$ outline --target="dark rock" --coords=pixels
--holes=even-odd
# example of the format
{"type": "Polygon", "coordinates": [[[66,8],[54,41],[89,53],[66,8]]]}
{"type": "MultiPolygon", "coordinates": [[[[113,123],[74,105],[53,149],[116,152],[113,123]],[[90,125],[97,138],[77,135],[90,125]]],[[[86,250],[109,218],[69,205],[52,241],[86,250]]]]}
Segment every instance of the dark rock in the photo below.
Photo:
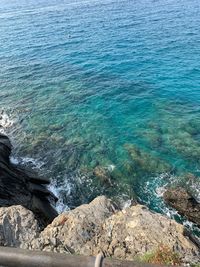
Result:
{"type": "Polygon", "coordinates": [[[179,187],[175,189],[168,189],[164,194],[164,199],[167,204],[176,209],[179,213],[180,214],[188,218],[188,220],[189,220],[195,223],[200,227],[200,204],[196,201],[194,197],[192,196],[182,188],[179,187]]]}
{"type": "Polygon", "coordinates": [[[9,158],[10,156],[12,147],[8,137],[4,135],[0,134],[0,207],[7,207],[13,205],[22,205],[28,209],[33,211],[43,224],[47,224],[51,222],[57,215],[57,213],[53,207],[52,207],[50,199],[56,202],[56,197],[44,186],[49,183],[46,179],[41,179],[35,176],[32,172],[28,172],[21,168],[11,163],[9,158]]]}

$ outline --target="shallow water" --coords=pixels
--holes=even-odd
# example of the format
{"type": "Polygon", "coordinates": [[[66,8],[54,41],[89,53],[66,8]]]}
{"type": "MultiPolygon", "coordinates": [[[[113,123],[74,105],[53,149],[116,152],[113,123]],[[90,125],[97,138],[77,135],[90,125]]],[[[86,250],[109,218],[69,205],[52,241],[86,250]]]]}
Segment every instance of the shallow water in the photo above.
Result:
{"type": "Polygon", "coordinates": [[[180,184],[188,188],[199,202],[200,198],[200,73],[200,2],[196,0],[138,1],[97,0],[83,1],[62,0],[52,1],[43,0],[37,1],[1,0],[0,9],[0,105],[13,123],[1,119],[1,124],[5,124],[7,132],[11,137],[15,148],[13,156],[15,162],[39,168],[41,173],[51,178],[52,188],[60,198],[59,209],[70,208],[91,200],[95,195],[104,194],[125,201],[136,197],[156,211],[169,212],[162,200],[161,194],[167,185],[180,184]]]}

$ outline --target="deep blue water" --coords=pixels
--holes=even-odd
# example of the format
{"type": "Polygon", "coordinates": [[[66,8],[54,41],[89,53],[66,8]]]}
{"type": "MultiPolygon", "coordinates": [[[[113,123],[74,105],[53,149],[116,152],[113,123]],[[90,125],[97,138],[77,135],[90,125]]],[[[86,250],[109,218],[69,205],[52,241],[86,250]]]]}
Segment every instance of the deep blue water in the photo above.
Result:
{"type": "Polygon", "coordinates": [[[12,0],[0,0],[0,106],[13,122],[6,130],[12,139],[14,147],[14,157],[22,164],[39,168],[40,173],[51,178],[53,186],[65,206],[73,207],[90,200],[97,195],[106,194],[116,199],[127,200],[136,197],[156,211],[168,212],[160,196],[166,185],[183,185],[200,201],[200,29],[200,0],[143,0],[139,1],[95,0],[82,1],[62,0],[12,0]]]}

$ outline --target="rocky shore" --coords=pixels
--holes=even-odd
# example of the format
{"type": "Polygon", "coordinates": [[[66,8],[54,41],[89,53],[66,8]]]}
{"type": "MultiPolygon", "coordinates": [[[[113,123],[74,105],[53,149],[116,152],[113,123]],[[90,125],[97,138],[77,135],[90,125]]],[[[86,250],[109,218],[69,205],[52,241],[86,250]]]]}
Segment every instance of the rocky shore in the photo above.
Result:
{"type": "Polygon", "coordinates": [[[56,197],[45,187],[50,183],[48,179],[38,177],[33,173],[29,171],[21,169],[21,168],[11,163],[10,158],[12,147],[8,137],[0,133],[0,207],[7,207],[13,205],[21,205],[30,210],[34,212],[36,216],[41,222],[41,224],[45,225],[49,223],[57,216],[57,212],[55,210],[52,206],[51,203],[56,201],[56,197]]]}
{"type": "MultiPolygon", "coordinates": [[[[161,248],[176,256],[177,261],[167,260],[171,264],[181,263],[186,264],[199,263],[200,259],[200,255],[199,244],[193,236],[185,230],[184,226],[168,218],[163,215],[152,212],[145,206],[135,203],[131,206],[121,210],[116,203],[104,196],[97,197],[91,203],[82,205],[74,209],[58,215],[52,205],[57,199],[46,187],[49,182],[48,180],[39,178],[33,174],[25,171],[14,165],[10,162],[11,146],[9,139],[4,135],[0,134],[0,246],[9,246],[35,250],[51,251],[70,254],[96,255],[101,251],[106,257],[110,257],[127,260],[140,260],[161,248]]],[[[179,194],[172,190],[165,193],[164,197],[168,204],[177,209],[180,213],[193,221],[199,225],[199,204],[194,201],[190,196],[178,189],[179,194]]]]}
{"type": "Polygon", "coordinates": [[[160,247],[164,247],[169,249],[179,257],[181,263],[187,264],[198,263],[200,258],[200,252],[198,247],[189,237],[185,231],[184,226],[162,215],[150,211],[147,207],[138,204],[119,211],[115,204],[109,199],[104,196],[99,196],[90,203],[80,206],[73,210],[64,213],[56,217],[51,224],[41,231],[40,226],[33,212],[21,206],[13,206],[4,208],[0,208],[0,245],[17,247],[34,250],[40,250],[57,252],[70,254],[93,255],[97,255],[100,251],[107,257],[111,257],[128,260],[137,260],[149,253],[155,251],[160,247]]]}

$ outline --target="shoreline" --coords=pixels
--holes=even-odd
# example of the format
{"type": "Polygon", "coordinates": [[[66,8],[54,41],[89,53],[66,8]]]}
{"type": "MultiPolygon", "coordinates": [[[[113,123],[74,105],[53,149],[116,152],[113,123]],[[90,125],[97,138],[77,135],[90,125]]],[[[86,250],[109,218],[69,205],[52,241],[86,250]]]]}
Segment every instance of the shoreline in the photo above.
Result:
{"type": "Polygon", "coordinates": [[[0,215],[4,213],[2,222],[0,217],[0,244],[4,246],[11,246],[38,250],[53,251],[64,253],[79,253],[83,255],[94,255],[103,250],[106,255],[122,259],[130,259],[144,256],[146,253],[159,249],[163,246],[172,253],[179,253],[183,263],[188,263],[192,261],[197,262],[200,256],[200,241],[191,232],[187,231],[184,226],[162,215],[149,210],[147,207],[133,202],[129,207],[122,209],[115,203],[104,196],[97,197],[91,203],[82,205],[59,215],[53,207],[51,202],[58,199],[46,188],[50,181],[47,179],[36,177],[32,172],[28,172],[11,163],[10,158],[12,147],[9,139],[6,135],[0,134],[0,215]],[[130,228],[127,233],[127,237],[121,236],[120,242],[124,239],[127,247],[125,251],[119,244],[109,252],[104,248],[109,240],[109,247],[119,235],[125,230],[130,228]],[[141,234],[149,245],[145,249],[137,243],[135,239],[131,241],[126,241],[133,235],[132,230],[139,237],[141,234]],[[110,230],[105,228],[112,224],[116,225],[120,224],[116,233],[110,240],[109,233],[110,230]],[[2,235],[1,230],[8,229],[8,224],[10,229],[12,238],[6,235],[2,235]],[[154,235],[158,235],[158,227],[161,227],[159,231],[164,231],[156,242],[154,235]],[[176,242],[182,242],[182,249],[174,247],[176,242]],[[167,224],[174,225],[175,228],[168,229],[167,224]],[[168,235],[172,235],[170,241],[166,239],[168,235]],[[145,235],[143,232],[144,224],[146,229],[145,235]],[[134,252],[125,252],[130,250],[131,246],[134,252]],[[162,237],[163,242],[157,241],[162,237]],[[181,235],[178,239],[176,235],[181,235]],[[94,225],[96,219],[96,227],[94,225]],[[136,250],[135,246],[139,246],[136,250]]]}
{"type": "Polygon", "coordinates": [[[199,245],[191,234],[185,231],[184,226],[160,214],[151,211],[145,206],[137,204],[122,210],[118,208],[114,202],[104,196],[99,196],[91,202],[59,215],[54,219],[52,223],[41,229],[40,225],[35,216],[31,211],[21,206],[13,206],[5,208],[0,208],[0,246],[16,247],[26,249],[89,256],[95,256],[99,253],[103,253],[104,257],[110,257],[122,260],[127,260],[152,263],[189,266],[198,266],[200,255],[200,249],[199,245]],[[163,255],[157,263],[154,258],[161,253],[163,255]],[[9,229],[9,234],[5,234],[5,229],[9,229]]]}
{"type": "MultiPolygon", "coordinates": [[[[1,126],[3,130],[0,133],[0,138],[5,139],[8,144],[9,151],[9,155],[7,159],[7,164],[10,168],[15,170],[19,172],[18,177],[21,174],[26,184],[26,180],[37,185],[28,185],[27,190],[36,195],[40,200],[42,199],[46,202],[47,206],[53,206],[53,210],[55,210],[57,216],[58,212],[64,212],[66,210],[70,210],[69,206],[66,209],[62,207],[62,210],[58,211],[58,210],[55,204],[59,200],[56,193],[54,189],[51,188],[52,185],[50,180],[45,178],[44,176],[41,177],[39,173],[36,174],[31,166],[27,168],[23,167],[22,163],[23,159],[19,160],[16,160],[11,157],[11,151],[13,148],[9,138],[6,132],[6,128],[10,129],[9,128],[13,126],[13,122],[9,118],[4,111],[0,113],[4,115],[4,125],[1,121],[1,126]]],[[[192,222],[183,220],[180,214],[178,218],[177,209],[174,209],[173,205],[166,205],[167,210],[163,210],[159,211],[151,209],[153,213],[155,211],[162,214],[166,213],[169,218],[174,219],[180,221],[191,229],[192,225],[192,222]]],[[[135,203],[139,203],[145,205],[147,205],[143,201],[135,198],[135,199],[122,200],[119,195],[119,200],[114,199],[118,202],[118,204],[121,208],[125,207],[129,207],[135,203]]],[[[99,179],[107,182],[107,180],[112,184],[109,175],[110,175],[107,169],[95,168],[94,172],[99,178],[99,179]]],[[[163,192],[157,192],[160,198],[164,200],[163,196],[167,190],[167,188],[162,188],[163,192]]],[[[36,207],[31,210],[43,210],[42,203],[41,204],[37,203],[40,207],[39,209],[36,207]]],[[[45,208],[44,211],[37,212],[46,213],[45,208]]],[[[50,220],[56,217],[54,214],[50,220]]],[[[196,231],[200,233],[199,227],[196,231]]],[[[0,142],[3,150],[3,143],[0,142]]],[[[28,158],[28,162],[33,159],[28,158]]],[[[18,203],[12,203],[15,204],[21,204],[20,202],[18,203]]],[[[61,205],[64,206],[64,204],[62,201],[61,205]]],[[[73,207],[73,209],[79,206],[80,205],[73,207]]],[[[31,209],[28,205],[27,208],[31,209]]],[[[83,203],[79,204],[82,205],[83,203]]]]}

